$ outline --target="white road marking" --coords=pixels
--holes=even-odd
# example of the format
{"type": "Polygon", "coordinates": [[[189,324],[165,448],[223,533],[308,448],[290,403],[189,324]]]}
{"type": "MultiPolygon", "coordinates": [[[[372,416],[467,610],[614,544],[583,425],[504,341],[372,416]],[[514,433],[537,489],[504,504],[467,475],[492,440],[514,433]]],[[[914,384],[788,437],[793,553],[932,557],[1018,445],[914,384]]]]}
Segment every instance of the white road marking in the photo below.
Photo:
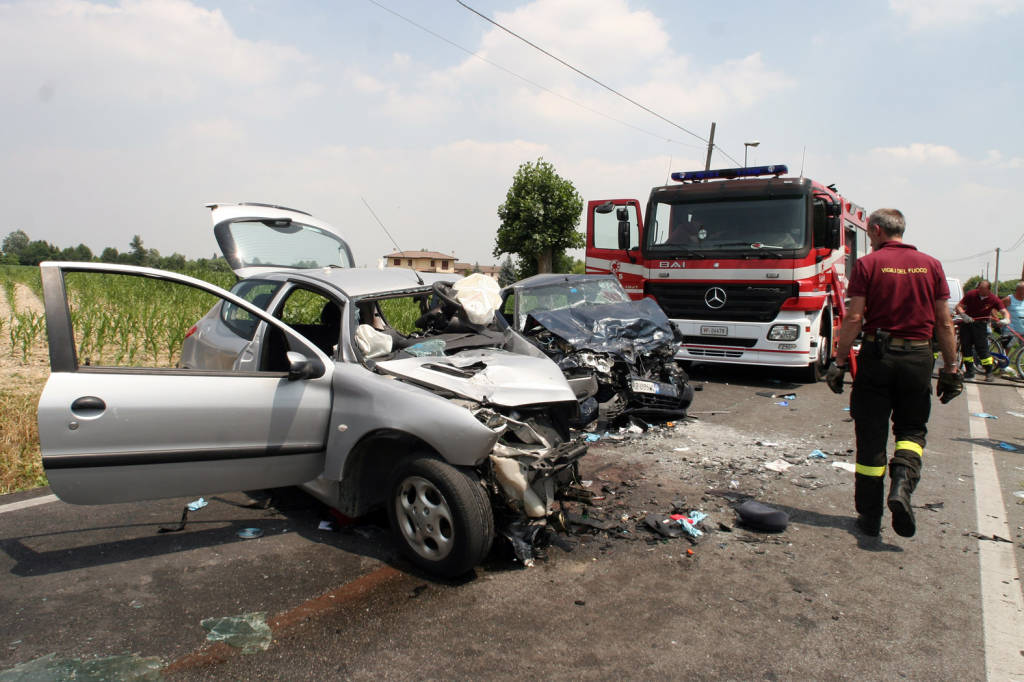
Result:
{"type": "Polygon", "coordinates": [[[0,505],[0,514],[19,510],[59,500],[55,495],[50,494],[17,502],[0,505]]]}
{"type": "MultiPolygon", "coordinates": [[[[986,660],[986,675],[988,680],[1024,680],[1024,658],[1020,654],[1024,640],[1024,606],[1014,552],[1015,544],[995,541],[978,540],[984,636],[986,660]]],[[[995,535],[1012,541],[992,449],[979,443],[989,439],[986,418],[969,416],[970,437],[977,442],[971,446],[977,509],[977,532],[989,536],[995,535]]],[[[977,385],[968,383],[966,387],[969,414],[984,412],[977,385]]]]}

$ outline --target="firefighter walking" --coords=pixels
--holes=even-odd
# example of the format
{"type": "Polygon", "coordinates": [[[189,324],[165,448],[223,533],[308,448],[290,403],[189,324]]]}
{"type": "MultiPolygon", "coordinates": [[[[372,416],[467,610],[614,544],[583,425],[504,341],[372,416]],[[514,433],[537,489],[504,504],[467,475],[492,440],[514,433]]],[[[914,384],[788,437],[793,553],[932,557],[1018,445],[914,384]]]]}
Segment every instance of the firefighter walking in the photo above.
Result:
{"type": "Polygon", "coordinates": [[[995,363],[988,348],[989,321],[1009,322],[1009,317],[1003,301],[991,292],[991,283],[987,280],[981,280],[976,289],[969,290],[956,306],[956,311],[963,320],[961,339],[965,369],[964,378],[971,378],[975,376],[974,365],[976,358],[984,369],[986,381],[993,381],[994,375],[995,363]]]}
{"type": "Polygon", "coordinates": [[[857,260],[848,289],[850,303],[841,328],[836,362],[830,369],[826,380],[833,391],[840,394],[852,344],[862,330],[863,338],[850,400],[856,438],[855,501],[858,528],[866,535],[879,536],[885,501],[884,485],[887,463],[891,485],[887,500],[893,529],[902,537],[914,536],[916,527],[910,498],[920,479],[931,402],[932,334],[937,338],[945,367],[939,371],[936,393],[944,404],[962,392],[962,380],[956,360],[954,331],[948,306],[949,290],[940,262],[902,241],[906,222],[900,210],[880,208],[869,216],[867,229],[873,252],[857,260]],[[895,444],[891,462],[886,455],[890,418],[895,444]]]}

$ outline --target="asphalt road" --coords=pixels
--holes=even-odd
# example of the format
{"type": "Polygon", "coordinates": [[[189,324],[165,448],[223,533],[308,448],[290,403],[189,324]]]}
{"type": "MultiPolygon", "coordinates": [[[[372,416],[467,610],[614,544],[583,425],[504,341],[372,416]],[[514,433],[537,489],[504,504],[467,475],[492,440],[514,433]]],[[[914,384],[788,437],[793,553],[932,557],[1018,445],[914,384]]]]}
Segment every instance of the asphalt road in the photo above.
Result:
{"type": "Polygon", "coordinates": [[[104,657],[131,655],[168,679],[432,679],[552,677],[602,679],[1024,679],[1021,591],[1024,509],[1013,493],[1024,489],[1024,416],[1024,392],[1011,383],[979,384],[949,405],[934,403],[923,480],[916,495],[918,536],[901,539],[886,526],[880,541],[861,538],[852,527],[852,475],[832,463],[852,462],[853,434],[844,396],[833,396],[825,386],[778,383],[770,372],[697,367],[694,379],[704,387],[692,407],[698,420],[620,440],[601,438],[584,459],[584,476],[606,497],[590,515],[618,521],[626,531],[572,536],[572,552],[550,547],[547,560],[522,570],[500,548],[466,580],[445,583],[418,573],[399,558],[382,519],[372,517],[336,530],[317,530],[329,513],[297,490],[215,496],[177,533],[158,533],[159,526],[175,526],[188,499],[77,508],[49,498],[47,489],[0,499],[0,680],[70,660],[101,667],[104,657]],[[267,649],[251,653],[207,639],[202,619],[264,612],[273,634],[267,649]],[[700,541],[660,540],[635,522],[646,513],[666,513],[677,500],[710,514],[700,541]],[[789,512],[791,525],[779,535],[739,528],[731,503],[744,494],[789,512]],[[778,458],[794,465],[781,474],[763,467],[778,458]],[[237,530],[260,527],[262,538],[242,540],[237,530]],[[815,448],[826,453],[825,459],[807,459],[815,448]],[[977,411],[999,419],[969,417],[977,411]]]}

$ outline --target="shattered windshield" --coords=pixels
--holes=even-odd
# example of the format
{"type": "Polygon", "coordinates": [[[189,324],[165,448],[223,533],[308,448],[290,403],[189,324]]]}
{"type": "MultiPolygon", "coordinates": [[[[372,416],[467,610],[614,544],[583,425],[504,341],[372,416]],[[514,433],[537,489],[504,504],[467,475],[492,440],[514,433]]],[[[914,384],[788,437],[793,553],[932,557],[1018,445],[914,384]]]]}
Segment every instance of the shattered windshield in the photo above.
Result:
{"type": "Polygon", "coordinates": [[[536,311],[553,311],[588,304],[605,304],[630,301],[629,297],[616,279],[605,278],[574,281],[557,282],[549,285],[525,288],[519,292],[519,314],[521,318],[536,311]]]}
{"type": "Polygon", "coordinates": [[[737,252],[755,253],[763,257],[773,252],[784,252],[788,256],[807,249],[809,241],[806,197],[792,196],[779,198],[692,202],[658,202],[653,207],[653,229],[646,230],[647,249],[654,253],[684,257],[701,257],[704,253],[737,252]]]}

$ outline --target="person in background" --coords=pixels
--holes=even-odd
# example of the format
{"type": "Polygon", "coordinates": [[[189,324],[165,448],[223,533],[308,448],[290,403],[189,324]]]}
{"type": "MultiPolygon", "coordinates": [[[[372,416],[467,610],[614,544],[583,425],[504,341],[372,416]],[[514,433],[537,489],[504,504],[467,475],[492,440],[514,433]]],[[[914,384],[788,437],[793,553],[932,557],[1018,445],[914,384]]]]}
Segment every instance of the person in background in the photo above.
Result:
{"type": "Polygon", "coordinates": [[[984,369],[986,381],[994,381],[995,362],[988,348],[988,326],[990,321],[1009,320],[1005,304],[991,292],[991,283],[987,280],[981,280],[976,288],[967,292],[957,304],[955,310],[963,320],[962,330],[963,360],[966,366],[964,378],[971,378],[975,377],[974,362],[978,360],[984,369]]]}
{"type": "Polygon", "coordinates": [[[1003,298],[1002,300],[1009,315],[1010,325],[1017,333],[1024,335],[1024,281],[1019,281],[1016,285],[1013,293],[1003,298]]]}

